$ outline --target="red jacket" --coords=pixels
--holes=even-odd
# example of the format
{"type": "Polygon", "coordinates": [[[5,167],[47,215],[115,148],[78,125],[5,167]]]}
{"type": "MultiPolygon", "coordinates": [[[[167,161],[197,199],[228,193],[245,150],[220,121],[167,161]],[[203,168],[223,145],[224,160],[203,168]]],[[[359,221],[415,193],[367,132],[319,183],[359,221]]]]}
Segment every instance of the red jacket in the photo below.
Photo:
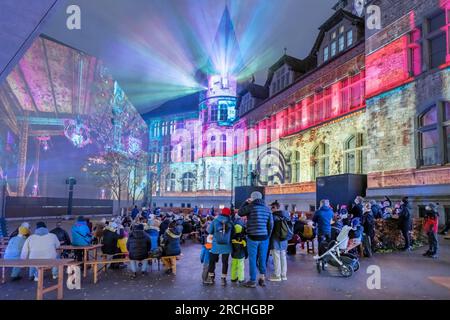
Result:
{"type": "Polygon", "coordinates": [[[437,233],[438,231],[438,223],[439,217],[437,216],[435,217],[425,217],[424,228],[424,232],[427,233],[430,231],[437,233]]]}

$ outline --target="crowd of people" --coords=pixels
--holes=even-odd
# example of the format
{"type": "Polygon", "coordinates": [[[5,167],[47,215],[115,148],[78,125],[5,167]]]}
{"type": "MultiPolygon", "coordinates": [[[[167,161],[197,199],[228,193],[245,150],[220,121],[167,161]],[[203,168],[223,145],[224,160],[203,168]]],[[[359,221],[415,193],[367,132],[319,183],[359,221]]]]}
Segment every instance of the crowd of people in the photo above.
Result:
{"type": "MultiPolygon", "coordinates": [[[[380,219],[397,219],[399,228],[405,240],[404,250],[411,250],[412,213],[408,198],[404,197],[399,203],[395,204],[387,197],[379,203],[373,200],[367,201],[358,196],[350,207],[343,205],[333,208],[327,199],[320,200],[320,206],[310,219],[303,215],[292,214],[280,208],[280,204],[276,201],[267,206],[260,192],[255,191],[239,209],[222,208],[219,212],[212,209],[206,214],[200,214],[198,209],[188,214],[176,214],[172,212],[163,212],[158,208],[152,211],[145,209],[139,210],[136,205],[129,214],[124,214],[109,221],[103,219],[94,223],[82,216],[77,218],[69,233],[63,229],[60,221],[50,232],[44,222],[38,222],[32,234],[30,224],[25,222],[12,234],[4,255],[4,259],[53,259],[73,257],[79,261],[83,261],[83,250],[59,250],[60,246],[67,245],[82,247],[101,243],[101,252],[111,260],[110,268],[115,269],[129,268],[132,280],[138,276],[138,269],[142,275],[147,274],[150,258],[161,258],[167,274],[176,274],[176,260],[181,253],[181,246],[185,239],[193,233],[197,234],[201,244],[200,262],[203,266],[201,278],[204,285],[214,285],[216,277],[216,264],[221,261],[220,284],[226,287],[230,268],[230,281],[246,287],[266,286],[266,269],[272,256],[272,273],[267,280],[278,282],[287,281],[287,255],[296,253],[297,245],[316,238],[319,243],[334,240],[345,225],[351,228],[349,245],[359,244],[365,238],[371,251],[375,249],[372,245],[375,240],[375,220],[380,219]],[[113,261],[126,256],[130,259],[128,266],[123,263],[113,261]],[[245,276],[245,262],[248,258],[248,277],[245,276]]],[[[429,247],[424,256],[438,258],[438,224],[439,216],[436,204],[430,203],[426,208],[424,231],[428,237],[429,247]]],[[[12,281],[21,279],[21,268],[13,268],[11,274],[12,281]]],[[[29,272],[29,279],[37,281],[37,271],[31,268],[29,272]]],[[[57,279],[57,269],[52,269],[52,276],[57,279]]]]}

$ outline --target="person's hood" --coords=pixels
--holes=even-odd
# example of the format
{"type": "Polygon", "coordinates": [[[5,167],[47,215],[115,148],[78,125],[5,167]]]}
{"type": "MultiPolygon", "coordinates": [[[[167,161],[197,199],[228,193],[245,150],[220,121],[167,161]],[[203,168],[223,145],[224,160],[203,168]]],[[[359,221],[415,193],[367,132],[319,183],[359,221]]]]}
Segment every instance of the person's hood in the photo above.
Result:
{"type": "Polygon", "coordinates": [[[34,234],[41,236],[47,235],[49,232],[47,228],[41,227],[42,228],[38,228],[36,229],[34,234]]]}
{"type": "Polygon", "coordinates": [[[181,237],[181,233],[175,228],[171,228],[166,230],[166,234],[170,237],[176,239],[174,238],[179,238],[181,237]]]}

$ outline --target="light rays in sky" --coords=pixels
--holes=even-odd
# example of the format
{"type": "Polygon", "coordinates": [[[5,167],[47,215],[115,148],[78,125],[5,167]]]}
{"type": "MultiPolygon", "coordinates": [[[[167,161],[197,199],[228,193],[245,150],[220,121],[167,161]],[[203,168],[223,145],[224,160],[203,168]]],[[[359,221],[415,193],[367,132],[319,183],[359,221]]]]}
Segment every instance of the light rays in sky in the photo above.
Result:
{"type": "Polygon", "coordinates": [[[110,59],[114,59],[116,65],[124,65],[124,69],[120,73],[123,78],[128,79],[126,86],[127,95],[133,96],[133,102],[141,105],[154,106],[168,100],[191,94],[205,89],[205,84],[198,83],[195,77],[197,70],[219,74],[229,74],[241,81],[249,79],[254,73],[261,71],[280,57],[281,50],[270,46],[272,23],[282,22],[277,15],[282,15],[278,1],[256,0],[239,0],[227,1],[193,0],[151,1],[151,9],[133,20],[122,22],[117,31],[117,41],[111,44],[104,54],[110,59]],[[227,19],[228,12],[223,12],[227,4],[231,21],[227,19]],[[129,56],[138,57],[130,61],[129,56]],[[139,75],[137,82],[135,76],[139,75]]]}

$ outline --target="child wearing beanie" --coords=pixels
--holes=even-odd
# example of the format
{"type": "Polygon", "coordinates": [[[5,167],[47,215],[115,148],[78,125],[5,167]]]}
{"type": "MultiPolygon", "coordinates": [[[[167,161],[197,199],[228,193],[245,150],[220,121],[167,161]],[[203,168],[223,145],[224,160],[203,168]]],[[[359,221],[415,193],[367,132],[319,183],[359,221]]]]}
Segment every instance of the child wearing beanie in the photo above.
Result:
{"type": "Polygon", "coordinates": [[[213,235],[208,235],[207,239],[205,243],[202,247],[200,255],[200,260],[203,265],[202,278],[203,282],[205,282],[208,276],[208,272],[210,256],[210,252],[212,247],[213,237],[213,235]]]}
{"type": "Polygon", "coordinates": [[[234,234],[232,240],[232,252],[231,257],[232,255],[231,272],[231,281],[234,282],[239,281],[239,285],[244,283],[244,263],[248,256],[247,246],[245,238],[244,230],[242,226],[237,223],[234,227],[234,234]]]}

